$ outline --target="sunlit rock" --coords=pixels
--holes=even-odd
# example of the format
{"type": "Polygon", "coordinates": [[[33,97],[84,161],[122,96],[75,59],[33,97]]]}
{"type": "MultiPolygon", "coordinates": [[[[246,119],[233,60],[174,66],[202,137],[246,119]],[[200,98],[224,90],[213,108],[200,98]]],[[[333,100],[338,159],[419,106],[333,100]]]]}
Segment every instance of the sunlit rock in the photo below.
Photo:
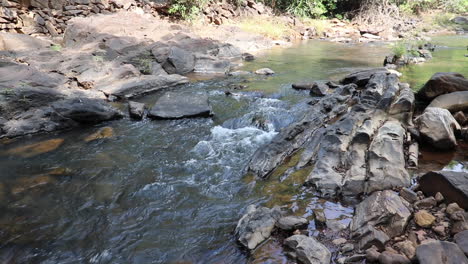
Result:
{"type": "Polygon", "coordinates": [[[17,147],[9,150],[8,149],[7,154],[20,156],[26,158],[37,156],[37,155],[53,151],[54,150],[61,146],[64,141],[64,139],[63,139],[57,138],[59,139],[53,139],[40,142],[29,145],[17,147]]]}

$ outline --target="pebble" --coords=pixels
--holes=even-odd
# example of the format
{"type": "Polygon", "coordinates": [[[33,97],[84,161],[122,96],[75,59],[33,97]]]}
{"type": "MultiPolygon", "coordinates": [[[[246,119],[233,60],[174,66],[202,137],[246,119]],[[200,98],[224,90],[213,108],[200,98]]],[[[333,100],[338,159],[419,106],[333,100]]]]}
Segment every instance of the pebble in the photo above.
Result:
{"type": "Polygon", "coordinates": [[[331,242],[335,245],[339,245],[343,244],[347,242],[347,240],[343,238],[338,238],[336,239],[335,239],[331,242]]]}
{"type": "Polygon", "coordinates": [[[436,219],[434,216],[427,211],[425,210],[420,210],[414,214],[414,217],[416,224],[422,227],[426,227],[425,228],[429,227],[433,224],[436,219]]]}
{"type": "Polygon", "coordinates": [[[444,236],[446,235],[445,231],[445,227],[441,225],[437,225],[439,226],[434,226],[432,229],[434,232],[440,236],[444,236]]]}
{"type": "Polygon", "coordinates": [[[416,208],[421,209],[426,209],[431,208],[437,205],[437,202],[434,197],[430,196],[432,197],[425,198],[416,202],[415,205],[416,208]]]}

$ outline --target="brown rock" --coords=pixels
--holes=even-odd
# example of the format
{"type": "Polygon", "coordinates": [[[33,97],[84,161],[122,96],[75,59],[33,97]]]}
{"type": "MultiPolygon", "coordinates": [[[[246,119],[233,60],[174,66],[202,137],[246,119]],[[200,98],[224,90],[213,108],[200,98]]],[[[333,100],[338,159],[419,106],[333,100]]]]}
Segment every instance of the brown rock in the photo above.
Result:
{"type": "Polygon", "coordinates": [[[426,228],[432,226],[436,218],[426,210],[421,210],[414,214],[414,217],[416,224],[422,227],[426,228]]]}
{"type": "Polygon", "coordinates": [[[414,259],[416,250],[412,242],[407,240],[408,241],[405,241],[399,242],[394,245],[397,249],[407,257],[410,259],[414,259]]]}
{"type": "Polygon", "coordinates": [[[381,264],[407,264],[411,263],[409,259],[407,257],[400,254],[396,254],[391,252],[385,251],[379,256],[379,258],[378,259],[381,264]]]}
{"type": "Polygon", "coordinates": [[[31,157],[48,152],[52,151],[58,148],[64,141],[64,139],[50,139],[52,140],[48,140],[33,144],[14,148],[7,151],[7,154],[20,156],[24,158],[28,158],[31,157]]]}
{"type": "Polygon", "coordinates": [[[458,111],[458,112],[454,114],[454,117],[457,122],[461,125],[465,125],[467,121],[467,117],[465,115],[462,111],[458,111]]]}
{"type": "Polygon", "coordinates": [[[366,259],[370,262],[377,262],[381,254],[374,245],[372,247],[366,250],[366,259]]]}
{"type": "Polygon", "coordinates": [[[432,228],[434,232],[440,236],[444,236],[446,235],[445,228],[445,227],[441,225],[437,225],[439,226],[436,226],[432,228]]]}
{"type": "Polygon", "coordinates": [[[460,207],[457,203],[452,203],[448,205],[446,209],[446,213],[450,216],[455,213],[461,211],[463,212],[464,210],[461,208],[460,207]]]}
{"type": "Polygon", "coordinates": [[[84,140],[86,142],[95,141],[93,140],[108,138],[112,137],[114,134],[114,132],[112,128],[110,127],[105,127],[101,128],[96,132],[86,137],[84,140]]]}
{"type": "Polygon", "coordinates": [[[466,230],[468,230],[468,222],[465,220],[461,221],[459,221],[454,223],[452,227],[451,232],[452,234],[456,234],[462,232],[466,230]]]}
{"type": "Polygon", "coordinates": [[[434,197],[429,197],[418,201],[415,203],[415,207],[419,209],[426,209],[431,208],[437,205],[437,202],[434,197]]]}

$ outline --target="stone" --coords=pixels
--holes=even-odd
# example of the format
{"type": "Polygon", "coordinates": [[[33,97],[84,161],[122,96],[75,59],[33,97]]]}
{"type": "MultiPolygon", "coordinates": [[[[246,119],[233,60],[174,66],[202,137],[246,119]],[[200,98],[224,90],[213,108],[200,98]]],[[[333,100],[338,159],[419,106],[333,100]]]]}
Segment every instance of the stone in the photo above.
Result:
{"type": "Polygon", "coordinates": [[[458,233],[454,236],[454,240],[455,242],[464,253],[464,254],[468,256],[468,230],[466,230],[458,233]]]}
{"type": "Polygon", "coordinates": [[[429,209],[435,207],[437,204],[437,202],[434,197],[431,196],[420,200],[415,203],[414,206],[419,209],[425,208],[429,209]]]}
{"type": "Polygon", "coordinates": [[[468,221],[466,220],[461,220],[463,221],[458,221],[454,223],[451,230],[451,234],[457,234],[466,230],[468,230],[468,221]]]}
{"type": "Polygon", "coordinates": [[[463,126],[463,125],[467,124],[468,119],[467,118],[463,112],[461,111],[456,112],[454,115],[453,115],[455,119],[459,124],[463,126]]]}
{"type": "Polygon", "coordinates": [[[458,111],[464,111],[468,112],[468,91],[463,91],[461,92],[454,92],[446,94],[441,95],[432,100],[428,107],[434,107],[446,109],[450,111],[452,113],[454,113],[458,111]]]}
{"type": "Polygon", "coordinates": [[[361,87],[364,87],[375,73],[388,73],[388,69],[384,68],[374,68],[376,69],[372,69],[360,71],[347,75],[347,76],[339,82],[342,84],[348,84],[352,83],[356,84],[361,87]]]}
{"type": "Polygon", "coordinates": [[[395,247],[409,259],[413,259],[415,256],[416,249],[411,241],[405,240],[407,241],[402,241],[394,244],[395,247]]]}
{"type": "Polygon", "coordinates": [[[451,216],[456,213],[459,212],[464,212],[464,210],[456,203],[452,203],[448,205],[446,209],[446,213],[450,216],[451,216]]]}
{"type": "Polygon", "coordinates": [[[433,242],[426,243],[417,247],[416,252],[417,259],[420,264],[442,264],[440,263],[449,264],[468,264],[468,260],[461,249],[454,243],[443,241],[431,241],[433,242]]]}
{"type": "Polygon", "coordinates": [[[341,252],[345,253],[350,252],[354,250],[354,245],[350,243],[347,243],[341,246],[341,252]]]}
{"type": "Polygon", "coordinates": [[[468,91],[468,80],[462,75],[458,73],[450,72],[440,72],[434,74],[430,79],[421,89],[417,94],[421,99],[426,100],[431,100],[442,94],[446,94],[454,92],[463,91],[468,91]]]}
{"type": "Polygon", "coordinates": [[[35,143],[29,145],[16,147],[8,150],[5,152],[10,155],[16,155],[24,158],[28,158],[36,156],[41,154],[50,152],[60,147],[64,141],[64,139],[58,138],[56,139],[52,139],[35,143]]]}
{"type": "Polygon", "coordinates": [[[445,236],[446,234],[445,227],[442,225],[437,225],[439,226],[434,226],[432,229],[434,232],[440,236],[445,236]]]}
{"type": "Polygon", "coordinates": [[[26,191],[54,183],[55,179],[49,175],[35,175],[37,176],[27,177],[23,177],[17,180],[13,185],[11,189],[11,193],[14,195],[18,195],[26,191]]]}
{"type": "Polygon", "coordinates": [[[378,261],[381,254],[377,249],[377,248],[373,246],[374,247],[369,248],[365,251],[366,253],[366,259],[370,262],[376,262],[378,261]]]}
{"type": "Polygon", "coordinates": [[[300,229],[308,226],[308,221],[306,218],[295,216],[287,216],[279,219],[276,224],[277,227],[283,230],[289,231],[293,231],[297,229],[300,229]]]}
{"type": "Polygon", "coordinates": [[[195,56],[190,52],[182,49],[176,46],[170,48],[166,63],[162,65],[166,72],[170,74],[185,74],[189,73],[193,71],[195,66],[195,56]]]}
{"type": "Polygon", "coordinates": [[[292,88],[298,90],[311,90],[313,85],[315,84],[313,83],[294,83],[293,85],[292,83],[292,88]]]}
{"type": "Polygon", "coordinates": [[[468,173],[464,172],[442,171],[432,171],[422,176],[419,180],[420,189],[427,195],[434,195],[439,191],[444,197],[446,203],[456,203],[459,205],[463,206],[464,209],[468,209],[468,173]]]}
{"type": "Polygon", "coordinates": [[[339,245],[344,244],[348,241],[344,238],[338,238],[336,239],[335,239],[331,242],[335,245],[339,245]]]}
{"type": "Polygon", "coordinates": [[[312,86],[311,91],[310,89],[310,94],[313,96],[325,96],[329,88],[325,83],[319,82],[315,82],[312,86]]]}
{"type": "Polygon", "coordinates": [[[406,256],[399,254],[394,253],[387,251],[385,251],[381,253],[378,260],[379,260],[379,263],[384,264],[410,264],[411,262],[406,256]]]}
{"type": "Polygon", "coordinates": [[[327,220],[324,212],[322,211],[324,210],[314,210],[314,217],[316,222],[323,224],[325,224],[327,220]]]}
{"type": "Polygon", "coordinates": [[[448,110],[440,108],[435,108],[431,107],[425,109],[424,113],[416,119],[416,122],[422,137],[426,141],[434,147],[441,150],[449,150],[455,148],[457,145],[457,143],[454,130],[459,130],[461,129],[459,125],[448,110]]]}
{"type": "Polygon", "coordinates": [[[414,214],[414,218],[417,225],[418,225],[421,227],[427,228],[432,226],[436,219],[434,216],[427,211],[425,210],[420,210],[414,214]]]}
{"type": "Polygon", "coordinates": [[[196,73],[211,74],[225,74],[229,72],[231,67],[231,63],[227,60],[223,60],[213,56],[203,55],[197,55],[195,64],[194,68],[194,72],[196,73]]]}
{"type": "Polygon", "coordinates": [[[0,32],[0,51],[4,50],[7,51],[20,51],[25,50],[29,51],[49,47],[51,44],[51,42],[44,40],[39,39],[28,35],[13,33],[0,32]]]}
{"type": "Polygon", "coordinates": [[[451,18],[451,22],[461,25],[467,25],[468,23],[468,17],[466,16],[457,16],[452,19],[451,18]]]}
{"type": "Polygon", "coordinates": [[[312,237],[310,237],[303,235],[294,235],[284,240],[284,244],[293,254],[297,260],[301,263],[308,264],[330,264],[331,255],[330,251],[323,245],[312,237]]]}
{"type": "Polygon", "coordinates": [[[128,104],[129,113],[130,117],[134,119],[141,120],[143,117],[146,107],[144,103],[141,103],[133,101],[129,101],[128,104]]]}
{"type": "Polygon", "coordinates": [[[272,70],[268,68],[263,68],[256,70],[254,73],[258,75],[272,75],[276,73],[272,70]]]}
{"type": "Polygon", "coordinates": [[[435,195],[435,197],[434,197],[438,204],[439,203],[440,203],[444,201],[444,199],[443,195],[439,192],[438,191],[435,195]]]}
{"type": "Polygon", "coordinates": [[[400,196],[410,203],[410,204],[414,204],[418,199],[418,197],[416,193],[410,189],[406,188],[402,188],[400,191],[400,196]]]}
{"type": "Polygon", "coordinates": [[[147,116],[154,119],[175,119],[197,117],[208,117],[212,116],[212,109],[209,103],[207,92],[199,93],[167,92],[157,100],[155,104],[150,110],[147,116]]]}
{"type": "Polygon", "coordinates": [[[247,208],[247,212],[242,217],[239,221],[236,227],[235,232],[236,237],[240,244],[250,250],[255,249],[258,245],[264,241],[269,238],[274,228],[277,221],[281,216],[281,212],[278,208],[274,208],[270,209],[265,207],[256,207],[255,205],[251,205],[247,208]]]}
{"type": "Polygon", "coordinates": [[[409,220],[411,213],[403,200],[393,191],[386,190],[375,192],[359,204],[357,205],[351,226],[351,236],[362,241],[360,241],[361,249],[366,249],[372,245],[369,241],[375,240],[382,245],[375,245],[380,248],[389,240],[388,239],[402,234],[409,220]]]}
{"type": "Polygon", "coordinates": [[[245,61],[253,61],[255,58],[255,56],[249,53],[243,53],[242,55],[242,59],[245,61]]]}
{"type": "Polygon", "coordinates": [[[366,255],[364,254],[355,254],[351,256],[346,258],[344,261],[344,263],[357,263],[363,261],[366,257],[366,255]]]}
{"type": "Polygon", "coordinates": [[[99,130],[92,134],[88,136],[84,139],[85,142],[89,142],[94,141],[98,139],[102,139],[109,138],[114,136],[114,132],[113,128],[109,127],[102,127],[104,128],[100,128],[99,130]]]}
{"type": "Polygon", "coordinates": [[[59,101],[52,104],[53,109],[59,114],[63,117],[68,118],[79,123],[85,123],[89,124],[98,123],[104,121],[113,120],[118,119],[123,117],[123,114],[118,110],[103,101],[104,100],[85,98],[72,98],[59,101]]]}

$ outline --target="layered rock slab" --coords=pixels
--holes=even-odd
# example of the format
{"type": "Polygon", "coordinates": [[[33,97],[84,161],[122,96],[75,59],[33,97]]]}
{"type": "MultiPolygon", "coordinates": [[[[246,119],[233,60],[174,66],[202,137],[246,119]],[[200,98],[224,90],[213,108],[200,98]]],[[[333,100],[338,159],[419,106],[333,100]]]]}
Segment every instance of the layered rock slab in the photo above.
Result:
{"type": "Polygon", "coordinates": [[[176,119],[192,117],[208,117],[212,115],[212,109],[210,105],[207,93],[197,93],[195,94],[191,93],[177,92],[166,92],[163,96],[158,99],[155,104],[148,113],[148,117],[155,119],[176,119]]]}

